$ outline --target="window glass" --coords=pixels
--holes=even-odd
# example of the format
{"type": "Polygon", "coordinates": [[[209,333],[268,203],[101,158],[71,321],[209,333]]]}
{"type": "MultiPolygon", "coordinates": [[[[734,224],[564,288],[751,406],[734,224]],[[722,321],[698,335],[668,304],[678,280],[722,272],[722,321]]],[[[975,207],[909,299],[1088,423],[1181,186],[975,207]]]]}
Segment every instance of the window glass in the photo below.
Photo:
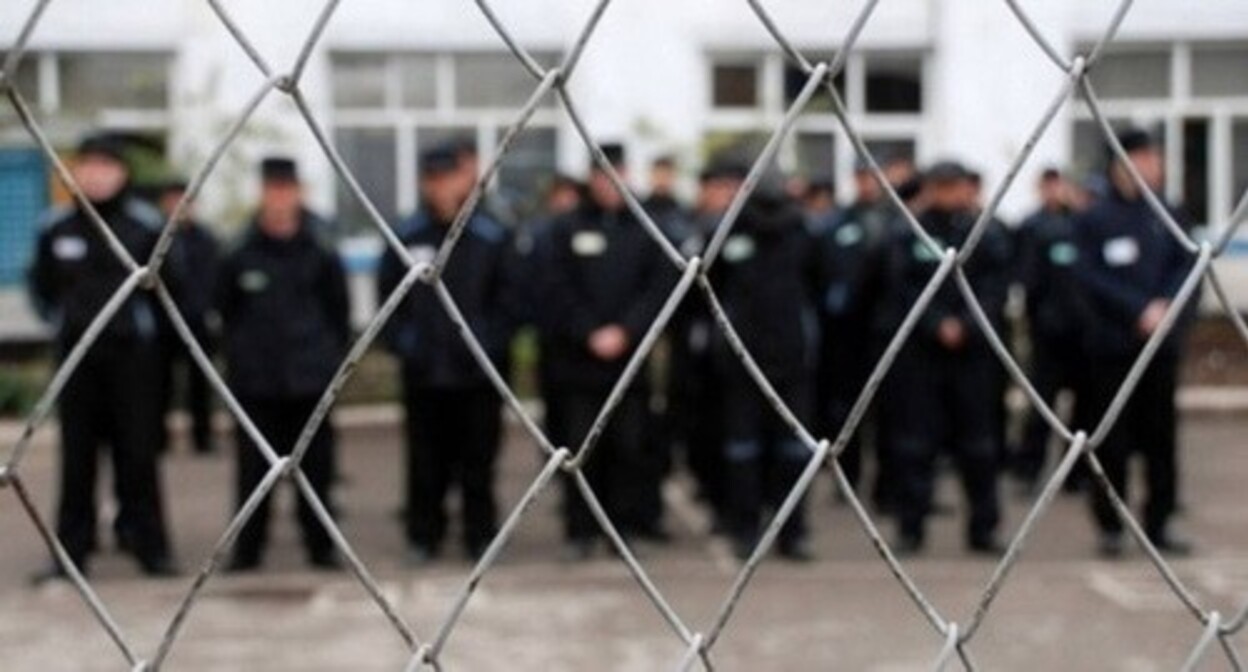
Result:
{"type": "Polygon", "coordinates": [[[754,64],[721,64],[713,65],[713,106],[717,108],[752,108],[759,104],[758,86],[759,80],[759,67],[754,64]]]}
{"type": "Polygon", "coordinates": [[[1211,47],[1194,49],[1192,60],[1192,94],[1199,97],[1236,96],[1248,96],[1248,48],[1236,47],[1211,47]]]}
{"type": "MultiPolygon", "coordinates": [[[[396,177],[396,142],[394,129],[380,128],[340,128],[335,133],[336,145],[344,161],[353,173],[364,191],[382,215],[392,225],[396,222],[397,208],[396,177]]],[[[337,180],[337,198],[339,223],[345,231],[356,233],[375,230],[364,207],[342,181],[337,180]]]]}
{"type": "Polygon", "coordinates": [[[1209,167],[1210,149],[1209,145],[1210,133],[1210,124],[1208,118],[1191,118],[1183,121],[1183,166],[1182,175],[1177,177],[1182,180],[1184,212],[1193,224],[1206,224],[1209,220],[1209,206],[1210,184],[1209,167]]]}
{"type": "Polygon", "coordinates": [[[168,57],[164,54],[135,52],[131,53],[69,53],[59,56],[62,109],[76,113],[93,113],[103,109],[165,109],[168,105],[168,57]]]}
{"type": "Polygon", "coordinates": [[[1239,118],[1234,121],[1232,129],[1233,155],[1231,207],[1235,207],[1248,189],[1248,118],[1239,118]]]}
{"type": "Polygon", "coordinates": [[[409,54],[396,57],[401,89],[401,98],[403,106],[410,108],[432,108],[436,106],[438,92],[436,59],[430,55],[409,54]]]}
{"type": "MultiPolygon", "coordinates": [[[[509,53],[491,53],[487,54],[465,54],[456,57],[455,67],[456,91],[457,106],[469,108],[513,108],[523,105],[540,83],[509,53]]],[[[554,65],[555,57],[547,55],[536,58],[544,66],[554,65]]],[[[553,106],[554,97],[548,94],[543,101],[542,106],[553,106]]]]}
{"type": "Polygon", "coordinates": [[[868,57],[866,64],[866,94],[865,109],[870,112],[901,113],[916,113],[922,111],[922,61],[918,57],[902,56],[882,56],[874,55],[868,57]]]}
{"type": "Polygon", "coordinates": [[[1171,56],[1169,51],[1140,51],[1128,52],[1104,53],[1098,62],[1093,65],[1090,76],[1098,96],[1108,100],[1117,99],[1168,98],[1171,92],[1171,56]]]}
{"type": "Polygon", "coordinates": [[[386,102],[386,60],[383,55],[363,54],[338,54],[333,57],[331,65],[331,83],[334,105],[341,108],[382,107],[386,102]]]}
{"type": "MultiPolygon", "coordinates": [[[[557,167],[557,132],[551,128],[527,128],[517,139],[500,166],[497,179],[498,196],[513,213],[525,218],[535,215],[541,204],[540,196],[557,167]]],[[[499,128],[497,135],[500,146],[507,129],[499,128]]]]}
{"type": "MultiPolygon", "coordinates": [[[[786,62],[784,75],[785,99],[786,106],[791,105],[799,96],[809,77],[799,66],[786,62]]],[[[822,86],[814,94],[805,110],[809,112],[830,112],[833,108],[831,96],[826,87],[822,86]]],[[[844,101],[845,91],[844,69],[842,70],[833,81],[838,92],[844,101]]],[[[830,62],[832,55],[822,55],[814,59],[830,62]]]]}
{"type": "Polygon", "coordinates": [[[830,181],[835,179],[835,170],[834,135],[830,133],[816,132],[800,132],[795,136],[796,164],[797,173],[813,181],[830,181]]]}

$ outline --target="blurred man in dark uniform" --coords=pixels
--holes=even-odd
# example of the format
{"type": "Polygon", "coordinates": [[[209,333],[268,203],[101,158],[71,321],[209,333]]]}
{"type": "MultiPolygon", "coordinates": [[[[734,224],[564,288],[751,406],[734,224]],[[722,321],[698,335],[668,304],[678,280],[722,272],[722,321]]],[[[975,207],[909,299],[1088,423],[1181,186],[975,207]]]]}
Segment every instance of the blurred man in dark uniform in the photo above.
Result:
{"type": "MultiPolygon", "coordinates": [[[[1072,427],[1089,428],[1087,388],[1088,364],[1084,350],[1084,328],[1088,307],[1076,270],[1079,257],[1073,212],[1069,206],[1066,180],[1057,169],[1048,169],[1042,174],[1039,186],[1041,207],[1025,220],[1020,231],[1020,278],[1026,295],[1026,307],[1032,350],[1029,377],[1039,395],[1052,407],[1062,389],[1074,396],[1072,427]]],[[[1033,409],[1028,419],[1021,445],[1011,454],[1011,472],[1030,491],[1035,489],[1045,468],[1052,431],[1045,419],[1033,409]]],[[[1078,466],[1064,485],[1069,492],[1078,489],[1086,474],[1078,466]]]]}
{"type": "MultiPolygon", "coordinates": [[[[713,532],[726,531],[728,493],[725,481],[723,391],[711,353],[711,344],[717,328],[702,292],[695,289],[685,299],[669,326],[671,337],[671,357],[668,378],[668,415],[675,453],[683,454],[686,464],[698,485],[697,497],[711,509],[713,532]]],[[[675,232],[675,242],[686,257],[701,255],[749,171],[745,165],[721,158],[711,162],[700,176],[698,200],[685,227],[675,232]]]]}
{"type": "Polygon", "coordinates": [[[818,227],[827,225],[837,219],[838,211],[838,204],[835,183],[831,178],[821,178],[810,181],[802,197],[802,206],[810,223],[818,227]]]}
{"type": "MultiPolygon", "coordinates": [[[[242,406],[279,456],[290,454],[302,430],[345,355],[350,337],[348,297],[344,271],[337,255],[318,240],[315,233],[328,227],[304,206],[295,163],[287,158],[266,158],[261,165],[262,188],[260,208],[237,246],[223,261],[215,304],[222,319],[228,382],[242,406]]],[[[328,416],[313,437],[301,466],[316,493],[331,511],[330,487],[334,472],[334,435],[328,416]]],[[[267,540],[270,498],[266,498],[238,536],[229,570],[250,572],[261,565],[267,540]]],[[[305,498],[299,496],[298,516],[309,563],[317,569],[335,569],[340,565],[331,539],[305,498]]],[[[241,508],[271,467],[250,437],[238,427],[237,505],[241,508]]]]}
{"type": "MultiPolygon", "coordinates": [[[[946,452],[957,466],[971,508],[965,539],[972,553],[997,553],[995,534],[1000,515],[996,480],[1000,455],[997,395],[1000,391],[998,363],[950,275],[927,308],[893,368],[889,416],[894,424],[893,442],[899,536],[896,549],[901,554],[919,553],[925,542],[925,522],[932,509],[938,456],[946,452]]],[[[919,219],[942,249],[962,246],[975,220],[967,207],[969,172],[958,163],[938,162],[925,175],[923,188],[926,207],[919,219]]],[[[1008,250],[998,225],[990,227],[965,268],[969,280],[992,324],[1000,326],[1007,290],[1008,250]]],[[[907,229],[892,246],[893,298],[896,313],[903,316],[916,302],[940,264],[940,252],[932,250],[907,229]]]]}
{"type": "MultiPolygon", "coordinates": [[[[1108,407],[1147,340],[1157,330],[1194,262],[1153,211],[1120,160],[1112,159],[1109,171],[1111,192],[1078,218],[1075,226],[1080,258],[1078,269],[1091,309],[1085,339],[1091,372],[1090,389],[1093,417],[1099,419],[1108,407]]],[[[1190,552],[1190,545],[1175,535],[1169,525],[1175,506],[1178,488],[1175,396],[1181,350],[1186,330],[1185,319],[1168,335],[1097,454],[1111,483],[1122,497],[1128,498],[1128,463],[1132,453],[1140,453],[1146,465],[1147,496],[1143,519],[1145,531],[1160,551],[1178,554],[1190,552]]],[[[1149,189],[1159,193],[1164,184],[1163,156],[1150,135],[1135,130],[1122,133],[1119,140],[1149,189]]],[[[1093,510],[1101,534],[1100,551],[1111,558],[1123,554],[1123,526],[1110,502],[1099,487],[1093,489],[1093,510]]]]}
{"type": "MultiPolygon", "coordinates": [[[[220,260],[219,246],[207,226],[194,218],[188,205],[179,224],[170,253],[177,262],[182,278],[175,300],[183,317],[197,340],[210,357],[214,352],[216,335],[210,319],[220,260]]],[[[211,454],[215,449],[211,424],[212,394],[206,377],[176,334],[170,334],[168,375],[171,393],[166,396],[166,411],[172,402],[173,383],[179,368],[185,381],[186,403],[191,421],[192,450],[201,455],[211,454]]],[[[158,203],[165,218],[172,217],[175,209],[186,193],[187,183],[179,180],[162,185],[158,203]]]]}
{"type": "MultiPolygon", "coordinates": [[[[865,384],[882,349],[877,347],[873,326],[875,322],[893,215],[893,209],[868,166],[860,162],[854,173],[856,199],[851,205],[817,228],[828,274],[826,290],[819,304],[822,330],[816,389],[817,416],[822,436],[834,437],[840,431],[865,384]]],[[[840,457],[841,465],[851,483],[857,486],[862,470],[862,437],[869,429],[861,426],[840,457]]]]}
{"type": "MultiPolygon", "coordinates": [[[[139,289],[128,298],[80,363],[60,396],[62,454],[56,531],[70,558],[85,574],[90,553],[96,548],[98,456],[104,446],[110,449],[119,508],[118,543],[134,554],[144,574],[158,577],[175,574],[165,523],[157,455],[164,438],[160,343],[164,326],[161,309],[151,294],[139,289]]],[[[42,227],[29,280],[34,303],[41,315],[55,326],[58,358],[65,358],[128,274],[80,205],[49,213],[42,227]]],[[[145,263],[158,239],[161,220],[158,211],[132,198],[129,191],[130,172],[124,158],[124,145],[109,135],[86,137],[79,146],[72,174],[91,205],[138,263],[145,263]]],[[[64,577],[66,571],[57,565],[36,579],[64,577]]]]}
{"type": "MultiPolygon", "coordinates": [[[[726,240],[719,260],[712,270],[712,282],[728,316],[767,379],[803,423],[812,419],[813,377],[818,348],[817,307],[821,290],[820,251],[808,228],[800,205],[781,194],[780,190],[767,187],[752,196],[735,229],[726,240]]],[[[726,462],[728,526],[737,558],[747,559],[761,538],[764,511],[775,512],[792,489],[812,454],[772,408],[722,335],[717,332],[713,344],[717,378],[723,385],[724,458],[726,462]]],[[[780,532],[778,551],[784,557],[798,561],[810,559],[803,502],[799,504],[780,532]]]]}
{"type": "MultiPolygon", "coordinates": [[[[554,443],[574,449],[581,445],[602,406],[674,284],[672,273],[656,244],[627,209],[624,200],[606,174],[596,166],[591,169],[588,200],[580,209],[556,220],[550,232],[548,268],[542,275],[546,286],[543,318],[549,338],[543,352],[548,380],[542,384],[547,394],[555,398],[560,415],[547,428],[554,443]]],[[[661,537],[660,461],[646,439],[648,390],[645,374],[637,378],[616,410],[584,472],[606,509],[623,533],[643,537],[661,537]]],[[[571,559],[584,559],[592,554],[599,527],[570,479],[565,494],[565,527],[571,559]]],[[[625,172],[623,146],[609,145],[602,147],[612,165],[625,172]]]]}
{"type": "MultiPolygon", "coordinates": [[[[497,531],[497,508],[495,500],[495,464],[501,437],[501,400],[431,288],[417,284],[387,326],[387,345],[401,359],[407,436],[406,534],[411,565],[422,565],[439,553],[447,528],[445,501],[449,489],[458,484],[462,501],[464,541],[469,556],[479,559],[497,531]]],[[[471,328],[498,369],[505,374],[512,325],[509,268],[513,264],[512,241],[506,229],[483,213],[473,214],[454,251],[454,261],[445,268],[443,279],[471,328]]],[[[435,148],[422,155],[420,169],[421,209],[401,225],[397,233],[417,263],[433,261],[464,201],[455,184],[458,159],[450,148],[435,148]]],[[[393,250],[387,250],[380,263],[377,294],[382,301],[398,286],[407,270],[393,250]]]]}
{"type": "Polygon", "coordinates": [[[682,225],[688,216],[686,209],[676,195],[677,167],[674,157],[664,156],[657,159],[651,164],[650,177],[650,192],[642,206],[658,225],[666,230],[682,225]]]}
{"type": "Polygon", "coordinates": [[[558,398],[548,390],[550,380],[548,351],[550,347],[552,336],[548,321],[542,319],[543,294],[546,284],[545,275],[549,268],[551,232],[555,222],[561,217],[579,209],[586,198],[585,184],[567,175],[555,174],[546,190],[541,216],[523,227],[515,239],[518,259],[517,286],[513,293],[520,305],[513,311],[519,324],[532,326],[535,332],[537,347],[536,387],[543,402],[543,421],[548,426],[560,426],[558,398]]]}
{"type": "MultiPolygon", "coordinates": [[[[887,209],[886,232],[879,272],[883,277],[870,326],[872,347],[872,362],[878,361],[900,327],[904,314],[895,303],[896,288],[893,247],[899,237],[907,235],[909,226],[905,218],[887,194],[881,195],[887,209]]],[[[873,506],[882,513],[894,513],[896,508],[895,492],[897,484],[893,466],[895,425],[890,415],[895,407],[894,376],[889,376],[884,379],[873,400],[872,405],[876,470],[871,495],[873,506]]],[[[921,178],[910,154],[896,152],[887,154],[880,162],[881,170],[890,186],[906,207],[913,212],[921,211],[924,199],[921,178]]]]}

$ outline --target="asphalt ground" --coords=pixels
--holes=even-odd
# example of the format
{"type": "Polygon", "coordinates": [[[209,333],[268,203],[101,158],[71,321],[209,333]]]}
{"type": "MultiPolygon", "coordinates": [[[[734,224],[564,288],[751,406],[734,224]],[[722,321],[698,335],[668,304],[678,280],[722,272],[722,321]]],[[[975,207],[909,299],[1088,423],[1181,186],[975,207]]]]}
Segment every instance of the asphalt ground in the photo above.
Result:
{"type": "MultiPolygon", "coordinates": [[[[1176,670],[1183,664],[1202,631],[1137,548],[1116,563],[1098,559],[1084,499],[1066,496],[1055,501],[969,648],[981,670],[1176,670]]],[[[583,565],[561,562],[557,486],[541,497],[475,595],[441,658],[446,670],[674,670],[685,649],[618,560],[605,553],[583,565]]],[[[713,653],[718,670],[927,670],[944,643],[890,574],[849,509],[836,503],[830,476],[823,475],[809,497],[816,562],[801,565],[770,558],[756,577],[713,653]]],[[[258,575],[213,577],[192,613],[165,670],[402,670],[408,654],[405,644],[349,574],[309,573],[304,567],[288,488],[282,489],[266,571],[258,575]]],[[[383,414],[377,419],[340,428],[342,482],[337,491],[343,531],[420,638],[432,637],[471,568],[457,548],[430,568],[406,569],[398,521],[401,440],[397,426],[383,414]]],[[[1183,422],[1183,514],[1178,526],[1199,544],[1196,556],[1174,562],[1175,571],[1204,603],[1230,617],[1248,598],[1248,530],[1242,508],[1248,501],[1248,417],[1190,413],[1183,422]]],[[[0,671],[127,670],[126,662],[71,588],[63,583],[31,588],[27,577],[47,562],[47,552],[11,491],[0,490],[0,671]]],[[[132,562],[110,549],[92,565],[92,583],[142,657],[150,656],[197,569],[225,528],[232,503],[232,450],[226,434],[219,454],[204,459],[177,447],[165,466],[169,513],[184,577],[158,581],[139,578],[132,562]]],[[[706,517],[679,476],[667,486],[669,546],[638,545],[637,552],[646,569],[692,630],[708,628],[738,569],[723,541],[708,535],[706,517]]],[[[945,476],[940,497],[953,511],[933,521],[929,553],[904,562],[916,582],[947,619],[966,623],[995,565],[963,551],[958,484],[945,476]]],[[[535,445],[512,429],[500,472],[501,500],[510,507],[542,466],[535,445]]],[[[52,512],[56,435],[51,427],[40,433],[22,473],[47,515],[52,512]]],[[[1004,486],[1009,534],[1021,523],[1030,502],[1004,486]]],[[[1228,669],[1216,646],[1198,669],[1228,669]]],[[[887,535],[893,528],[882,516],[878,523],[887,535]]]]}

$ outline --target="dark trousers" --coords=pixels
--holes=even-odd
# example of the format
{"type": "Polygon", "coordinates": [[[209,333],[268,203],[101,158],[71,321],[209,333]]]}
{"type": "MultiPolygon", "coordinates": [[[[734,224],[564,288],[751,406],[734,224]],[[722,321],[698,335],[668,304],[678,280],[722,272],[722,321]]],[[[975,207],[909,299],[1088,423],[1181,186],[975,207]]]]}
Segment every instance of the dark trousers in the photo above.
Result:
{"type": "Polygon", "coordinates": [[[693,353],[685,351],[673,354],[670,374],[667,414],[674,444],[680,447],[686,464],[698,487],[698,496],[718,518],[724,514],[727,500],[723,451],[724,434],[723,425],[723,392],[706,353],[693,353]]]}
{"type": "MultiPolygon", "coordinates": [[[[186,409],[190,417],[192,445],[196,452],[205,453],[212,449],[212,427],[211,423],[212,405],[212,392],[207,378],[191,356],[185,344],[180,339],[170,344],[167,377],[166,413],[173,406],[176,389],[181,388],[186,409]]],[[[206,331],[197,331],[196,337],[210,357],[212,353],[210,338],[206,331]]]]}
{"type": "MultiPolygon", "coordinates": [[[[737,541],[753,544],[762,532],[764,511],[777,511],[813,455],[793,433],[750,379],[742,371],[726,386],[725,407],[726,438],[724,449],[728,478],[729,502],[727,507],[729,532],[737,541]]],[[[776,390],[799,418],[808,417],[813,394],[807,385],[780,385],[776,390]]],[[[806,536],[804,497],[780,532],[781,546],[797,543],[806,536]]]]}
{"type": "Polygon", "coordinates": [[[993,397],[1000,389],[996,361],[988,351],[955,354],[939,351],[929,344],[913,344],[905,349],[895,364],[889,415],[894,422],[893,465],[898,519],[902,533],[923,539],[926,516],[930,515],[936,481],[937,457],[943,452],[952,457],[959,472],[970,510],[967,532],[969,541],[987,541],[994,534],[1000,518],[997,483],[1000,452],[997,420],[998,402],[993,397]]]}
{"type": "Polygon", "coordinates": [[[157,453],[163,439],[162,392],[159,351],[149,343],[135,342],[116,343],[104,340],[94,346],[69,381],[60,398],[62,458],[57,534],[73,561],[82,567],[96,542],[96,486],[101,448],[107,446],[112,458],[114,485],[120,511],[124,512],[126,541],[140,562],[149,563],[164,559],[170,553],[165,524],[157,453]]]}
{"type": "MultiPolygon", "coordinates": [[[[291,453],[302,429],[316,406],[317,398],[254,398],[240,397],[240,403],[277,454],[283,456],[291,453]]],[[[301,463],[301,468],[316,494],[331,512],[330,490],[333,474],[334,432],[328,416],[313,438],[301,463]]],[[[241,428],[237,428],[237,506],[241,508],[270,469],[270,465],[252,440],[241,428]]],[[[238,537],[234,554],[240,561],[254,563],[262,559],[267,542],[272,492],[261,503],[238,537]]],[[[333,544],[330,536],[301,492],[297,497],[297,515],[309,559],[323,558],[333,552],[333,544]]]]}
{"type": "Polygon", "coordinates": [[[501,437],[501,403],[496,392],[489,387],[439,388],[409,384],[405,388],[407,446],[406,511],[406,536],[409,543],[435,550],[442,544],[447,528],[445,501],[449,490],[457,484],[460,491],[464,521],[464,541],[470,553],[477,554],[485,549],[497,531],[497,507],[495,497],[495,469],[501,437]]]}
{"type": "MultiPolygon", "coordinates": [[[[1064,390],[1071,392],[1074,398],[1070,425],[1076,429],[1092,430],[1090,423],[1097,419],[1088,417],[1089,399],[1088,383],[1089,377],[1088,362],[1080,343],[1038,335],[1033,339],[1033,353],[1029,376],[1036,391],[1051,408],[1059,393],[1064,390]]],[[[1052,429],[1039,413],[1029,407],[1029,414],[1020,446],[1012,456],[1012,472],[1024,481],[1035,482],[1044,472],[1047,463],[1052,429]]],[[[1087,476],[1081,460],[1070,478],[1080,480],[1087,476]]]]}
{"type": "MultiPolygon", "coordinates": [[[[584,474],[599,501],[621,533],[627,534],[655,525],[655,511],[661,511],[660,486],[661,476],[646,442],[646,422],[649,416],[644,392],[634,391],[627,394],[617,408],[584,468],[584,474]]],[[[576,451],[588,433],[609,392],[557,392],[558,422],[549,424],[548,431],[555,444],[576,451]]],[[[572,479],[569,475],[564,480],[564,511],[565,533],[569,540],[582,541],[593,539],[600,533],[600,528],[572,479]]]]}
{"type": "MultiPolygon", "coordinates": [[[[825,323],[824,340],[819,371],[817,403],[820,434],[832,440],[839,434],[868,379],[875,363],[881,353],[874,344],[866,324],[847,323],[843,321],[830,321],[825,323]]],[[[865,438],[871,435],[873,416],[867,416],[839,457],[839,462],[850,484],[857,487],[863,471],[865,438]]]]}
{"type": "MultiPolygon", "coordinates": [[[[1177,415],[1175,401],[1178,361],[1174,356],[1157,355],[1140,381],[1109,434],[1096,452],[1110,482],[1124,500],[1129,501],[1128,466],[1132,453],[1138,453],[1145,463],[1147,497],[1144,509],[1144,528],[1151,537],[1163,534],[1176,505],[1178,481],[1177,450],[1177,415]]],[[[1097,419],[1105,412],[1134,361],[1122,358],[1105,360],[1094,358],[1090,385],[1097,419]]],[[[1092,508],[1099,527],[1104,532],[1122,532],[1123,526],[1109,500],[1098,486],[1092,489],[1092,508]]]]}

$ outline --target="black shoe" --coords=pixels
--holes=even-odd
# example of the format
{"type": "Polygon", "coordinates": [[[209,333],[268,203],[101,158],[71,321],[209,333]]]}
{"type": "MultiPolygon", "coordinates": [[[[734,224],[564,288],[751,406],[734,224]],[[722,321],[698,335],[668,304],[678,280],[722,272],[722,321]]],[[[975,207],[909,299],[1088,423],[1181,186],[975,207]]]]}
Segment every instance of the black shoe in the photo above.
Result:
{"type": "Polygon", "coordinates": [[[749,560],[754,554],[757,544],[757,539],[753,538],[735,537],[732,541],[732,548],[734,557],[740,561],[745,562],[749,560]]]}
{"type": "Polygon", "coordinates": [[[1149,534],[1149,539],[1157,550],[1164,555],[1181,558],[1190,556],[1194,553],[1193,545],[1190,541],[1179,536],[1172,532],[1161,531],[1161,532],[1149,534]]]}
{"type": "Polygon", "coordinates": [[[336,572],[344,570],[344,565],[336,552],[331,550],[327,552],[320,552],[312,554],[309,558],[309,564],[315,571],[330,572],[336,572]]]}
{"type": "Polygon", "coordinates": [[[490,547],[490,542],[471,542],[466,545],[466,552],[468,557],[474,564],[479,562],[483,558],[490,547]]]}
{"type": "Polygon", "coordinates": [[[180,573],[175,563],[167,556],[159,556],[154,558],[140,559],[140,569],[143,575],[150,578],[173,578],[179,576],[180,573]]]}
{"type": "Polygon", "coordinates": [[[1118,559],[1122,558],[1126,549],[1122,532],[1102,532],[1098,541],[1097,551],[1099,556],[1105,559],[1118,559]]]}
{"type": "Polygon", "coordinates": [[[816,559],[814,554],[811,550],[808,543],[805,539],[800,539],[780,543],[778,550],[779,555],[786,560],[798,563],[809,563],[816,559]]]}
{"type": "Polygon", "coordinates": [[[115,546],[118,552],[133,555],[138,547],[136,535],[128,526],[122,525],[114,525],[115,546]]]}
{"type": "Polygon", "coordinates": [[[408,569],[418,569],[426,567],[434,562],[437,556],[437,552],[435,548],[429,545],[418,543],[413,543],[408,546],[404,556],[403,563],[408,569]]]}
{"type": "Polygon", "coordinates": [[[654,524],[640,527],[630,531],[627,535],[635,538],[658,545],[666,545],[671,543],[673,537],[660,524],[654,524]]]}
{"type": "Polygon", "coordinates": [[[1006,549],[992,536],[977,536],[969,540],[968,545],[968,549],[972,555],[995,558],[1002,556],[1006,549]]]}
{"type": "Polygon", "coordinates": [[[902,532],[898,536],[893,545],[893,552],[895,556],[900,558],[913,557],[922,553],[924,546],[924,540],[921,534],[910,532],[902,532]]]}
{"type": "MultiPolygon", "coordinates": [[[[32,587],[40,587],[51,583],[64,581],[65,582],[71,581],[69,575],[59,562],[53,561],[50,565],[30,576],[29,582],[32,587]]],[[[79,572],[85,577],[88,575],[85,566],[79,564],[79,572]]]]}
{"type": "Polygon", "coordinates": [[[252,557],[235,555],[231,559],[225,566],[224,572],[228,574],[238,574],[251,573],[260,569],[262,563],[258,557],[252,557]]]}
{"type": "Polygon", "coordinates": [[[574,563],[586,562],[594,556],[595,542],[591,539],[576,539],[568,542],[560,553],[561,560],[565,562],[574,563]]]}

